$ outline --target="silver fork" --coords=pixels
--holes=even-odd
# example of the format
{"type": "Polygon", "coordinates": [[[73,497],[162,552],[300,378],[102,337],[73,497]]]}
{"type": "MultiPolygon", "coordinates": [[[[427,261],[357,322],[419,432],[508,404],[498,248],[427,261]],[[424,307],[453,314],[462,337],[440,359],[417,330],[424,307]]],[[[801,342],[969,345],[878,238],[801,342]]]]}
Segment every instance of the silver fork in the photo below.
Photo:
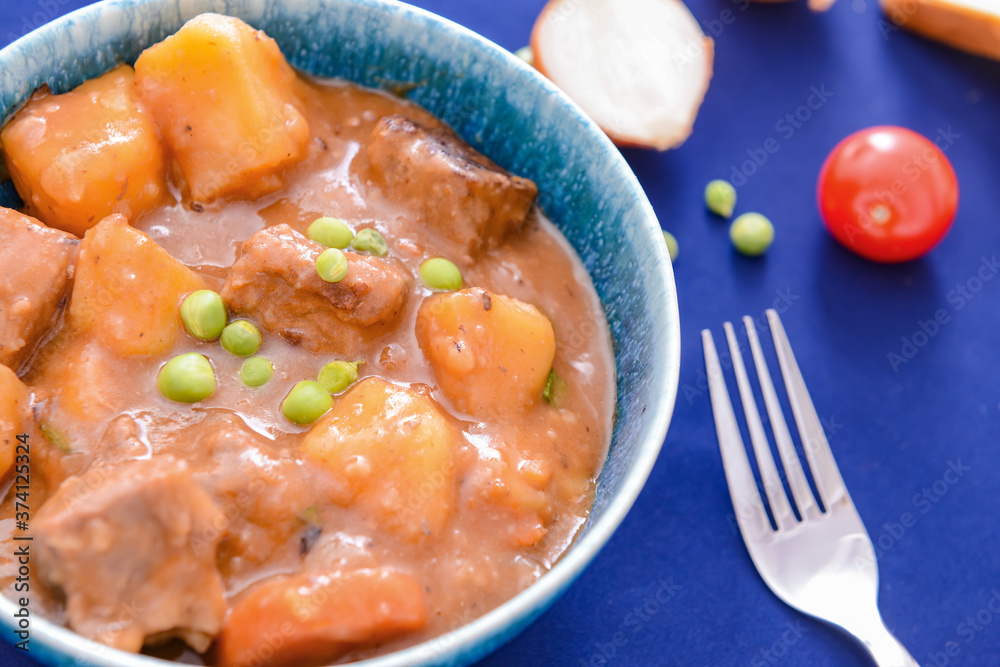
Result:
{"type": "Polygon", "coordinates": [[[872,543],[843,482],[777,313],[768,309],[767,316],[790,403],[816,487],[825,511],[817,505],[806,479],[774,389],[751,317],[743,318],[775,441],[800,519],[794,515],[777,470],[760,417],[732,325],[726,321],[724,326],[758,468],[777,529],[772,529],[753,476],[710,331],[704,329],[702,336],[712,405],[725,473],[740,530],[754,565],[768,586],[780,599],[797,610],[845,630],[861,642],[879,667],[919,667],[916,661],[886,628],[877,608],[878,570],[872,543]]]}

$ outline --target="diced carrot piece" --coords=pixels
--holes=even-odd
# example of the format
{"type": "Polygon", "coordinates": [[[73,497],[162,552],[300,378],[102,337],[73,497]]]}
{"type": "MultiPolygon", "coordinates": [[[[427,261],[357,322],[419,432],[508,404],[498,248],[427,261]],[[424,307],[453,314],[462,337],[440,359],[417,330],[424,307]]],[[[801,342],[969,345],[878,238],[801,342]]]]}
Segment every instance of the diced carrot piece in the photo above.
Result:
{"type": "Polygon", "coordinates": [[[69,93],[54,96],[46,90],[36,93],[0,132],[5,161],[16,188],[25,203],[26,212],[51,226],[80,236],[103,218],[113,213],[121,213],[133,221],[143,212],[162,203],[167,196],[165,157],[151,116],[139,106],[133,94],[134,72],[130,66],[123,65],[84,83],[69,93]]]}
{"type": "Polygon", "coordinates": [[[417,315],[416,334],[420,345],[431,364],[440,388],[458,409],[477,416],[509,414],[533,405],[540,400],[555,355],[555,338],[551,322],[535,307],[512,298],[473,288],[429,297],[422,305],[417,315]]]}
{"type": "Polygon", "coordinates": [[[182,327],[178,308],[184,296],[205,286],[204,280],[175,259],[143,233],[129,226],[123,216],[113,215],[103,220],[86,234],[80,246],[74,285],[69,306],[70,324],[80,331],[91,333],[107,347],[122,356],[138,354],[161,354],[172,347],[182,327]]]}
{"type": "Polygon", "coordinates": [[[217,639],[217,654],[219,667],[303,667],[330,663],[352,648],[386,640],[401,634],[421,629],[426,623],[427,613],[422,589],[417,581],[409,575],[384,569],[369,569],[339,574],[323,574],[309,573],[266,583],[253,591],[234,606],[227,622],[217,639]]]}
{"type": "Polygon", "coordinates": [[[546,535],[548,531],[537,518],[529,515],[522,515],[516,517],[509,525],[508,531],[511,542],[517,546],[532,546],[536,544],[546,535]]]}
{"type": "Polygon", "coordinates": [[[309,134],[308,124],[301,112],[295,89],[295,75],[274,40],[238,19],[209,13],[188,21],[177,33],[143,51],[135,64],[137,95],[153,115],[164,141],[183,174],[192,200],[205,201],[224,196],[254,198],[282,187],[281,171],[305,157],[309,134]]]}
{"type": "Polygon", "coordinates": [[[302,449],[307,456],[321,464],[343,482],[344,491],[332,500],[341,504],[358,506],[380,523],[410,541],[418,541],[428,536],[440,534],[450,514],[454,496],[454,470],[453,453],[458,443],[457,431],[431,399],[411,389],[400,387],[375,377],[365,379],[340,398],[329,413],[313,426],[303,442],[302,449]]]}
{"type": "Polygon", "coordinates": [[[18,443],[16,436],[25,432],[28,422],[28,412],[30,408],[30,393],[28,389],[12,370],[0,364],[0,477],[4,476],[11,467],[15,457],[15,448],[18,443]]]}

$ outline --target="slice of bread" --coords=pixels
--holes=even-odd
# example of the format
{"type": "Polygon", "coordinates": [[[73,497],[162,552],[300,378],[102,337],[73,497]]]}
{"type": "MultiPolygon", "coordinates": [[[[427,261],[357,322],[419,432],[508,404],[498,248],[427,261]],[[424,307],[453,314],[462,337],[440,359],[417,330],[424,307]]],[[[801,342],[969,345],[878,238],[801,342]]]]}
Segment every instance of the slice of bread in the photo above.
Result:
{"type": "Polygon", "coordinates": [[[881,7],[891,25],[911,31],[970,53],[1000,60],[1000,0],[880,0],[881,7]]]}

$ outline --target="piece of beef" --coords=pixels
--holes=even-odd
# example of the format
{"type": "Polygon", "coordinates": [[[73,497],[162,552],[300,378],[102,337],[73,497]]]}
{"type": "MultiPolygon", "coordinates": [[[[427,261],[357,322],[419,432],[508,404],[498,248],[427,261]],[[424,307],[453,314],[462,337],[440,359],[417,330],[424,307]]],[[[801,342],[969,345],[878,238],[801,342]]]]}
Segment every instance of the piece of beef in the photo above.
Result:
{"type": "Polygon", "coordinates": [[[301,527],[298,515],[316,501],[309,480],[304,476],[302,466],[290,456],[279,456],[264,438],[254,432],[235,416],[213,416],[198,426],[197,435],[191,438],[192,458],[201,457],[194,478],[215,501],[226,519],[218,528],[222,534],[218,554],[218,561],[227,581],[251,579],[256,568],[268,562],[283,561],[279,553],[298,555],[298,542],[293,536],[301,527]]]}
{"type": "Polygon", "coordinates": [[[224,518],[208,494],[195,482],[186,463],[165,457],[90,468],[86,473],[67,479],[39,511],[34,523],[39,571],[43,578],[65,593],[67,622],[76,633],[122,650],[138,652],[147,640],[154,642],[170,637],[180,637],[198,651],[206,650],[223,623],[226,612],[222,583],[214,562],[219,534],[215,527],[224,518]]]}
{"type": "Polygon", "coordinates": [[[258,231],[243,244],[240,257],[231,268],[221,293],[230,310],[250,317],[269,330],[312,351],[347,355],[354,354],[362,342],[384,333],[402,312],[408,295],[409,281],[402,269],[378,257],[346,252],[349,267],[346,277],[338,283],[328,283],[319,278],[314,262],[324,247],[302,236],[285,223],[258,231]]]}
{"type": "Polygon", "coordinates": [[[65,294],[68,282],[72,276],[79,240],[71,234],[47,227],[37,220],[7,208],[0,207],[0,265],[4,268],[0,275],[0,362],[16,371],[20,365],[31,352],[36,342],[50,325],[65,294]]]}
{"type": "Polygon", "coordinates": [[[367,150],[369,161],[369,178],[381,187],[390,200],[417,214],[420,220],[453,244],[457,251],[466,255],[465,260],[473,259],[481,249],[497,245],[510,230],[517,230],[525,223],[537,194],[537,186],[530,180],[512,175],[475,150],[447,128],[429,128],[401,115],[391,115],[381,118],[374,129],[367,150]]]}

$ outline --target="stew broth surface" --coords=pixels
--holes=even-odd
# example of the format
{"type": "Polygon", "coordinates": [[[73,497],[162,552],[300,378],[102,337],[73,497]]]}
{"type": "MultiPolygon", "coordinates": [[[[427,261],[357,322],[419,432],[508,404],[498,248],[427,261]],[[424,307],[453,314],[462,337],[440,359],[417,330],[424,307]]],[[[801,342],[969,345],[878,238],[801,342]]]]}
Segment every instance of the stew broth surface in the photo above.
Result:
{"type": "MultiPolygon", "coordinates": [[[[224,200],[193,206],[174,190],[171,202],[143,213],[133,225],[205,279],[210,289],[219,290],[245,239],[263,228],[285,224],[302,234],[317,216],[337,216],[354,228],[375,227],[390,246],[387,257],[411,277],[406,307],[394,328],[365,339],[353,360],[361,360],[359,379],[375,376],[394,384],[416,388],[443,409],[461,437],[454,458],[454,491],[444,531],[414,542],[384,528],[359,506],[335,501],[339,481],[298,451],[308,428],[295,426],[282,416],[278,406],[297,380],[314,379],[319,368],[337,356],[315,353],[261,327],[265,339],[259,352],[273,361],[276,373],[266,385],[252,389],[239,382],[242,359],[226,352],[217,344],[182,335],[168,354],[119,358],[94,340],[62,326],[61,314],[24,372],[37,422],[63,440],[64,453],[38,433],[32,436],[32,508],[37,510],[63,481],[91,469],[144,460],[177,459],[210,488],[223,517],[217,563],[230,606],[271,576],[384,567],[411,574],[423,588],[429,617],[423,629],[342,655],[342,663],[390,652],[456,629],[511,598],[543,575],[569,546],[588,515],[613,426],[615,379],[610,335],[590,278],[560,233],[537,209],[522,229],[473,260],[450,253],[446,242],[420,222],[418,213],[390,201],[367,179],[366,148],[379,118],[398,113],[433,128],[441,122],[412,103],[349,83],[300,77],[297,86],[311,134],[307,157],[292,168],[282,189],[254,200],[224,200]],[[461,267],[464,284],[533,304],[553,322],[556,344],[554,368],[567,385],[557,407],[541,401],[521,413],[478,419],[456,408],[440,389],[414,334],[420,304],[433,293],[417,278],[420,261],[435,254],[451,258],[461,267]],[[218,386],[211,398],[189,406],[169,401],[157,391],[156,374],[167,358],[189,351],[205,354],[215,367],[218,386]],[[68,407],[63,371],[81,363],[93,374],[82,415],[68,407]]],[[[7,596],[16,599],[14,492],[10,486],[0,509],[0,581],[7,596]]],[[[64,601],[35,566],[31,590],[32,612],[65,623],[64,601]]],[[[198,654],[176,641],[145,650],[164,657],[213,664],[213,653],[198,654]]],[[[431,474],[406,501],[417,511],[443,481],[431,474]]],[[[131,543],[131,535],[109,536],[117,547],[131,543]]]]}

